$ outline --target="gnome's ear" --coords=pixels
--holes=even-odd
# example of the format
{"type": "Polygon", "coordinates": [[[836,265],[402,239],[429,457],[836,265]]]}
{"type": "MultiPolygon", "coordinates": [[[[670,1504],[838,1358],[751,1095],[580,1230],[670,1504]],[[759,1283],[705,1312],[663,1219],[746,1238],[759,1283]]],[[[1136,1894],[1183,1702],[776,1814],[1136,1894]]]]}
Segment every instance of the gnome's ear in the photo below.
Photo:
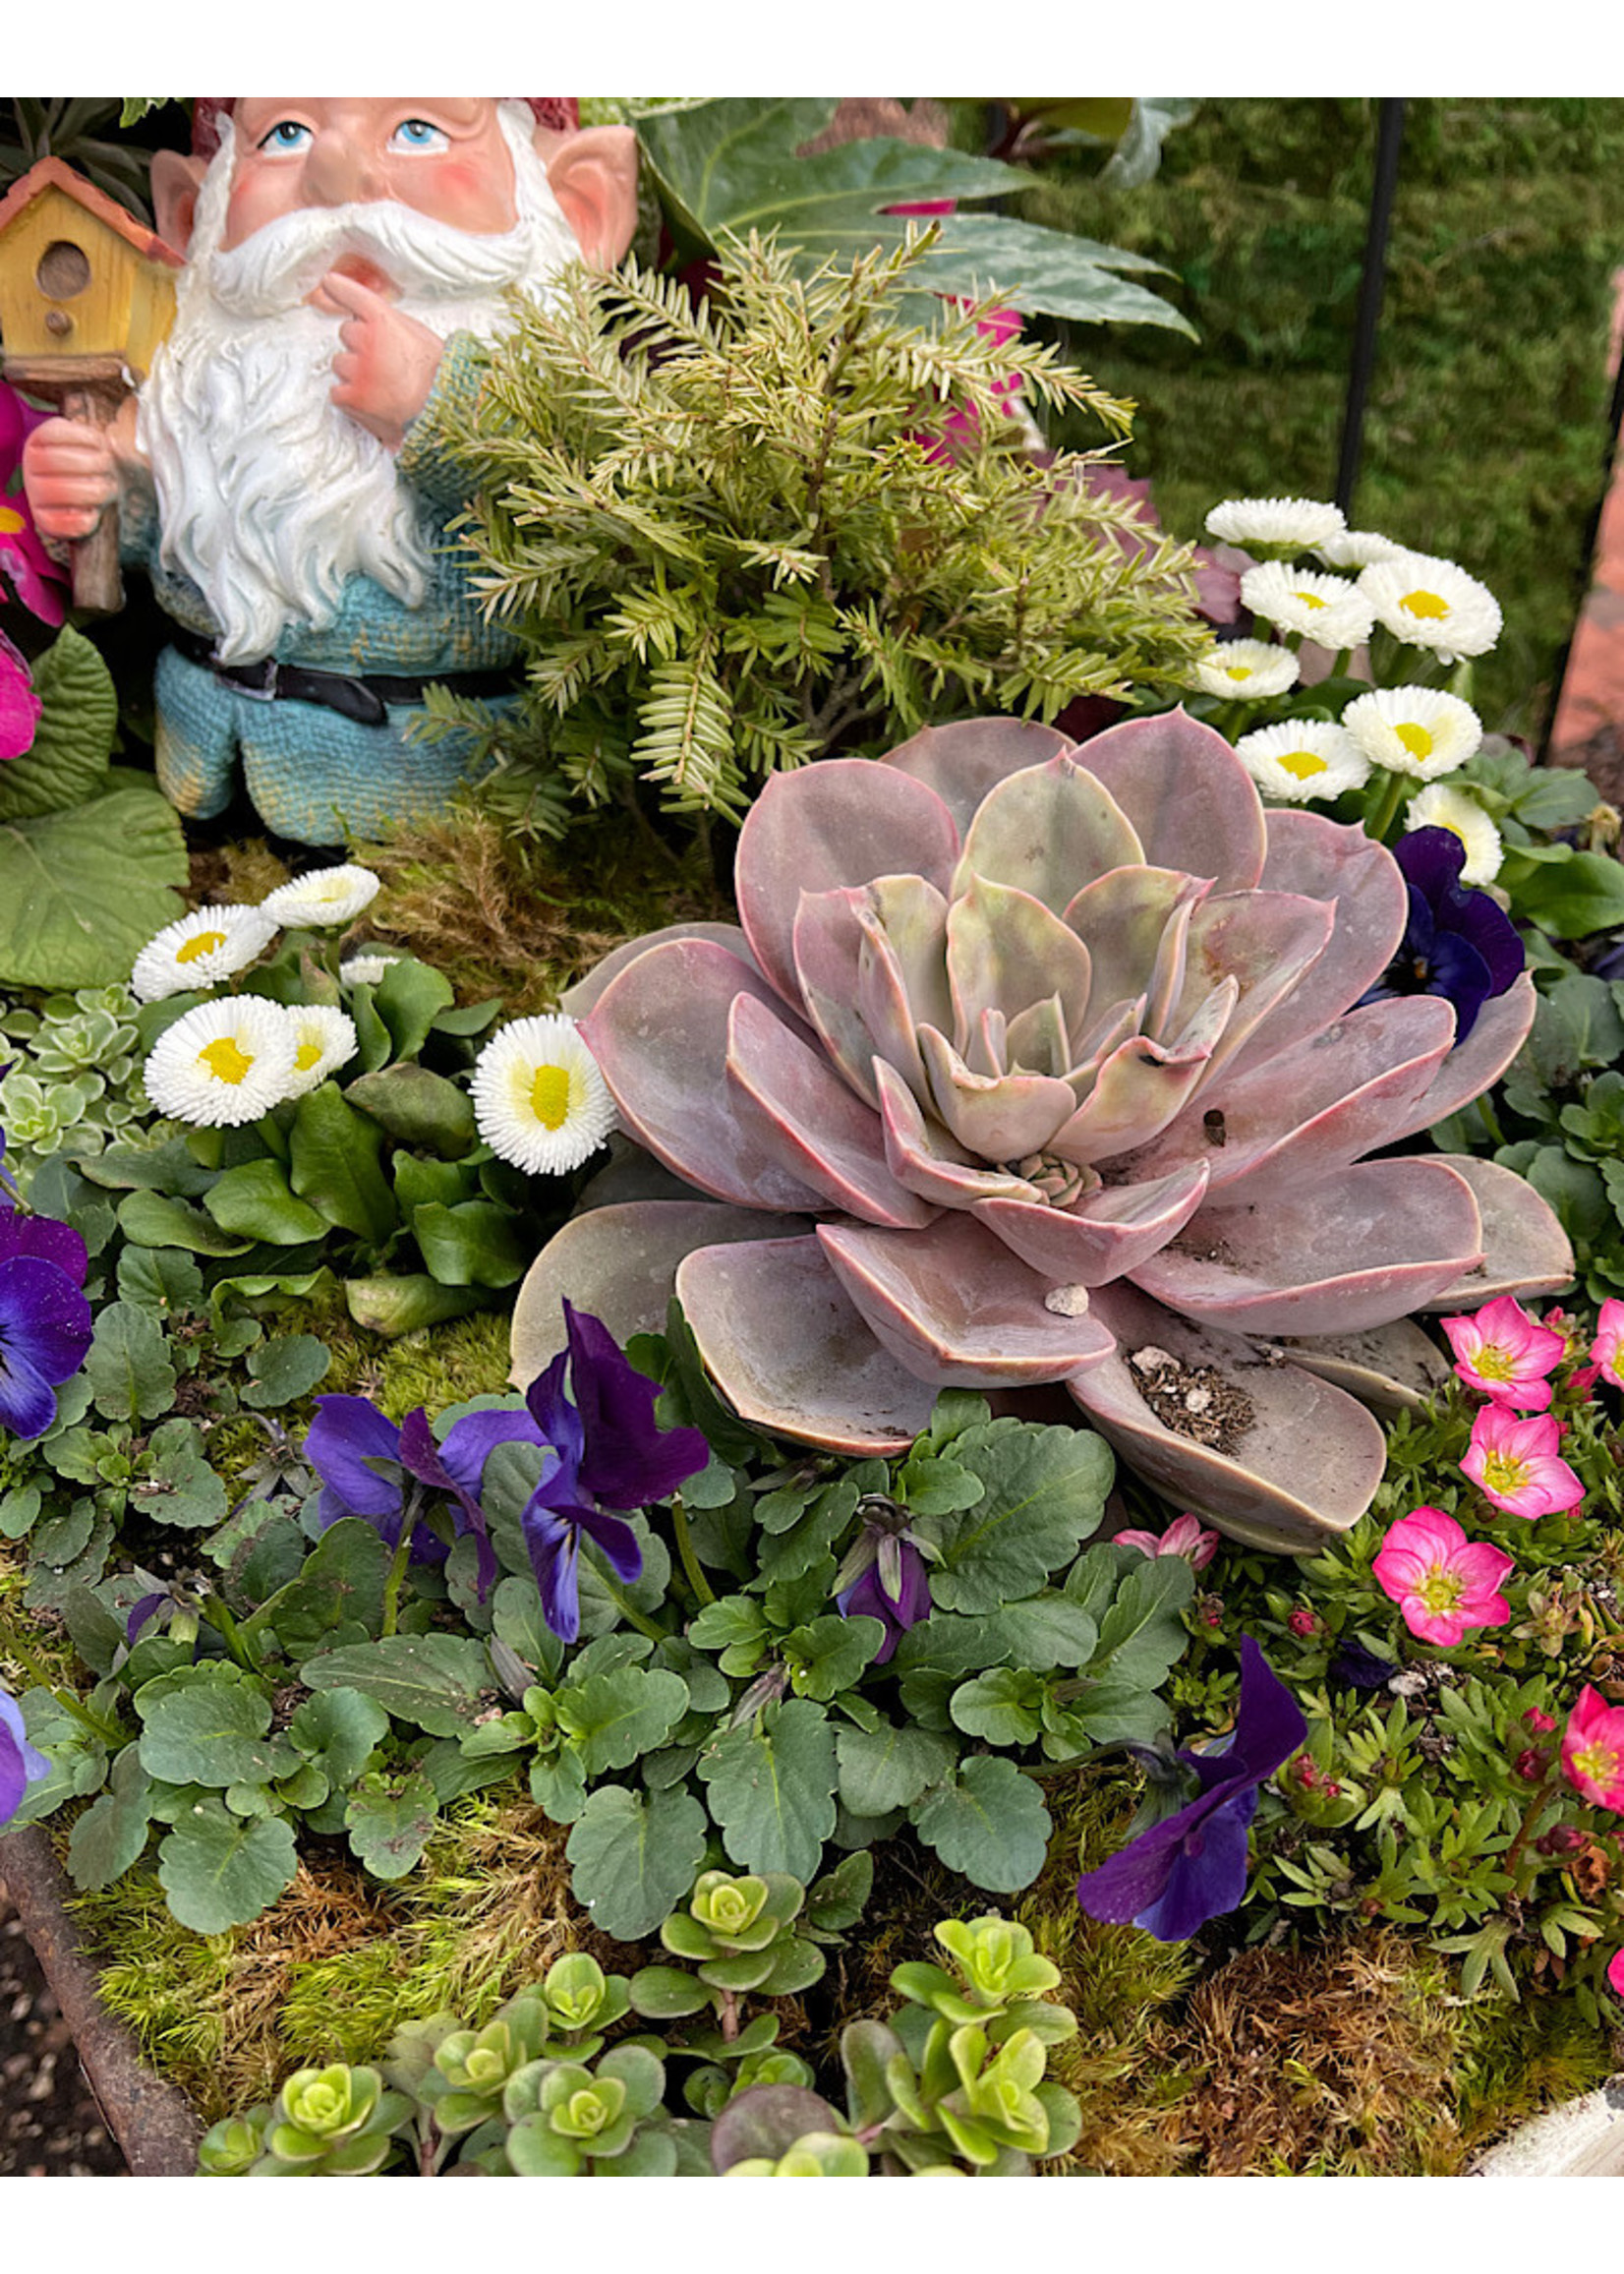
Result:
{"type": "Polygon", "coordinates": [[[550,185],[587,262],[606,266],[615,264],[628,251],[637,224],[637,146],[635,131],[625,126],[603,126],[560,135],[539,127],[534,142],[547,169],[550,185]]]}
{"type": "Polygon", "coordinates": [[[189,250],[197,204],[208,163],[204,158],[162,148],[153,155],[151,170],[151,193],[159,237],[173,250],[184,255],[189,250]]]}

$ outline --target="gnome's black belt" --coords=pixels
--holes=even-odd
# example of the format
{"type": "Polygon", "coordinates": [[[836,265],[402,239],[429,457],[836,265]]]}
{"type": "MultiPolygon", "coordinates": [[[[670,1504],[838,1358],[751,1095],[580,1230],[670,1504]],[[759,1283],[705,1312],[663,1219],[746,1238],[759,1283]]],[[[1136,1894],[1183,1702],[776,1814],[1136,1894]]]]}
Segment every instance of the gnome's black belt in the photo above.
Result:
{"type": "Polygon", "coordinates": [[[269,702],[288,700],[319,704],[364,726],[385,726],[387,705],[422,705],[426,687],[441,683],[456,694],[476,698],[513,693],[519,683],[512,670],[435,672],[420,678],[382,674],[347,675],[268,659],[241,666],[217,663],[208,640],[178,627],[171,632],[171,643],[188,661],[211,671],[216,679],[254,700],[269,702]]]}

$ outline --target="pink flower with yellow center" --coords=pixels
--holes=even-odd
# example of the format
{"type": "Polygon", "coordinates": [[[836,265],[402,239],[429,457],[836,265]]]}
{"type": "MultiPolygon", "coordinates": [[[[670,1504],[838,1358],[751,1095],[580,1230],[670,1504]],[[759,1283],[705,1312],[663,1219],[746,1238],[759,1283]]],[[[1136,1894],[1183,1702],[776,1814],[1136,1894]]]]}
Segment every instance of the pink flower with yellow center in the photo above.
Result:
{"type": "Polygon", "coordinates": [[[1219,1534],[1203,1527],[1196,1515],[1186,1513],[1181,1515],[1159,1536],[1146,1530],[1126,1530],[1113,1536],[1113,1544],[1133,1547],[1148,1556],[1184,1556],[1197,1572],[1211,1563],[1219,1545],[1219,1534]]]}
{"type": "Polygon", "coordinates": [[[1498,1589],[1515,1567],[1512,1557],[1487,1543],[1471,1543],[1462,1527],[1445,1512],[1423,1505],[1391,1526],[1371,1568],[1381,1589],[1397,1603],[1412,1635],[1448,1648],[1460,1642],[1468,1629],[1504,1623],[1510,1617],[1510,1605],[1498,1589]]]}
{"type": "Polygon", "coordinates": [[[1559,1457],[1560,1429],[1555,1419],[1546,1413],[1520,1417],[1496,1401],[1479,1411],[1461,1468],[1492,1503],[1508,1513],[1531,1519],[1575,1507],[1585,1498],[1585,1487],[1570,1466],[1559,1457]]]}
{"type": "Polygon", "coordinates": [[[1441,1322],[1457,1361],[1454,1371],[1471,1387],[1505,1405],[1542,1412],[1550,1406],[1554,1390],[1546,1377],[1566,1355],[1566,1337],[1536,1322],[1511,1296],[1503,1296],[1483,1306],[1476,1314],[1446,1318],[1441,1322]]]}
{"type": "Polygon", "coordinates": [[[1624,1815],[1624,1707],[1610,1707],[1594,1686],[1587,1684],[1581,1691],[1571,1713],[1561,1742],[1562,1765],[1570,1782],[1587,1800],[1624,1815]]]}
{"type": "Polygon", "coordinates": [[[1591,1357],[1597,1367],[1601,1377],[1614,1387],[1624,1389],[1624,1299],[1607,1299],[1600,1307],[1596,1335],[1591,1346],[1591,1357]]]}

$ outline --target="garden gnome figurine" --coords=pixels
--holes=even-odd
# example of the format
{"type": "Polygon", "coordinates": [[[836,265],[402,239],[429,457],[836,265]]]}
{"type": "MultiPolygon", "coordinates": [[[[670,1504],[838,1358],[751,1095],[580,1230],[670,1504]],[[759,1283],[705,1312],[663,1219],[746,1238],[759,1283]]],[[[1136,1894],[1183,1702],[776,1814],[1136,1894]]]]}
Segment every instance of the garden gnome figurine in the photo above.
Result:
{"type": "Polygon", "coordinates": [[[431,681],[484,705],[512,700],[516,642],[483,617],[469,580],[473,556],[446,534],[471,488],[444,448],[442,415],[477,391],[479,344],[511,321],[510,289],[539,293],[573,259],[610,265],[626,252],[636,222],[635,137],[625,128],[579,130],[565,98],[250,98],[197,103],[193,153],[157,152],[151,184],[159,234],[185,256],[174,325],[139,396],[110,432],[51,419],[29,436],[24,477],[37,524],[51,538],[82,538],[116,499],[128,557],[144,562],[175,630],[156,670],[157,757],[160,785],[183,813],[204,819],[228,805],[239,758],[254,804],[274,833],[323,846],[374,834],[388,820],[439,807],[464,772],[474,741],[463,729],[432,743],[406,737],[431,681]]]}

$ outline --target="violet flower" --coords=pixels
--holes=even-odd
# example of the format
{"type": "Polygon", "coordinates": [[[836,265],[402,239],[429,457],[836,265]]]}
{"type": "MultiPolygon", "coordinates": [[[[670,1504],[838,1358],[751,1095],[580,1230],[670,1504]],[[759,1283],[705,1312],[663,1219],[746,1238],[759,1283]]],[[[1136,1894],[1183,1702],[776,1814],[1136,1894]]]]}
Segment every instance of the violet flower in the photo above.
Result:
{"type": "MultiPolygon", "coordinates": [[[[397,1428],[370,1399],[359,1395],[329,1394],[317,1399],[317,1414],[306,1436],[305,1457],[323,1481],[317,1518],[323,1530],[349,1514],[370,1521],[391,1548],[397,1545],[408,1507],[408,1478],[419,1489],[410,1492],[414,1520],[428,1493],[451,1503],[456,1537],[473,1536],[478,1549],[477,1587],[482,1602],[496,1576],[496,1560],[478,1493],[487,1457],[497,1443],[533,1434],[526,1416],[502,1409],[473,1414],[454,1424],[442,1444],[436,1443],[425,1408],[414,1408],[397,1428]]],[[[417,1562],[441,1562],[447,1551],[446,1544],[427,1522],[414,1521],[410,1557],[417,1562]]]]}
{"type": "Polygon", "coordinates": [[[903,1536],[888,1535],[879,1545],[878,1553],[852,1584],[836,1594],[836,1603],[842,1616],[867,1616],[880,1620],[887,1631],[872,1662],[881,1665],[891,1660],[903,1633],[929,1615],[932,1605],[926,1561],[917,1545],[903,1536]]]}
{"type": "Polygon", "coordinates": [[[1523,943],[1510,918],[1487,893],[1462,887],[1459,881],[1467,853],[1461,839],[1450,829],[1425,827],[1407,834],[1391,848],[1409,887],[1410,917],[1398,952],[1380,980],[1360,999],[1362,1003],[1425,992],[1449,1000],[1456,1012],[1456,1048],[1468,1037],[1485,1002],[1507,992],[1525,967],[1523,943]]]}
{"type": "Polygon", "coordinates": [[[28,1741],[22,1710],[10,1694],[0,1687],[0,1829],[10,1822],[22,1803],[28,1786],[51,1774],[50,1761],[28,1741]]]}
{"type": "Polygon", "coordinates": [[[92,1339],[90,1308],[81,1290],[87,1267],[86,1249],[80,1236],[64,1223],[0,1206],[0,1425],[22,1439],[37,1437],[50,1428],[57,1415],[56,1387],[78,1371],[92,1339]]]}
{"type": "Polygon", "coordinates": [[[1187,1939],[1208,1921],[1237,1907],[1246,1893],[1248,1832],[1261,1784],[1305,1741],[1306,1723],[1296,1700],[1267,1663],[1256,1642],[1250,1636],[1242,1638],[1240,1706],[1234,1730],[1222,1748],[1204,1752],[1180,1747],[1176,1758],[1200,1786],[1197,1797],[1140,1833],[1105,1864],[1077,1881],[1078,1903],[1089,1916],[1115,1923],[1131,1923],[1165,1942],[1187,1939]]]}
{"type": "Polygon", "coordinates": [[[581,1535],[593,1540],[622,1582],[633,1583],[642,1571],[641,1549],[631,1526],[599,1506],[630,1510],[664,1498],[709,1463],[709,1446],[701,1431],[688,1428],[661,1429],[653,1419],[660,1386],[632,1367],[603,1322],[563,1302],[567,1345],[525,1393],[532,1434],[548,1446],[551,1456],[521,1517],[522,1528],[548,1624],[565,1643],[579,1638],[578,1567],[581,1535]]]}

